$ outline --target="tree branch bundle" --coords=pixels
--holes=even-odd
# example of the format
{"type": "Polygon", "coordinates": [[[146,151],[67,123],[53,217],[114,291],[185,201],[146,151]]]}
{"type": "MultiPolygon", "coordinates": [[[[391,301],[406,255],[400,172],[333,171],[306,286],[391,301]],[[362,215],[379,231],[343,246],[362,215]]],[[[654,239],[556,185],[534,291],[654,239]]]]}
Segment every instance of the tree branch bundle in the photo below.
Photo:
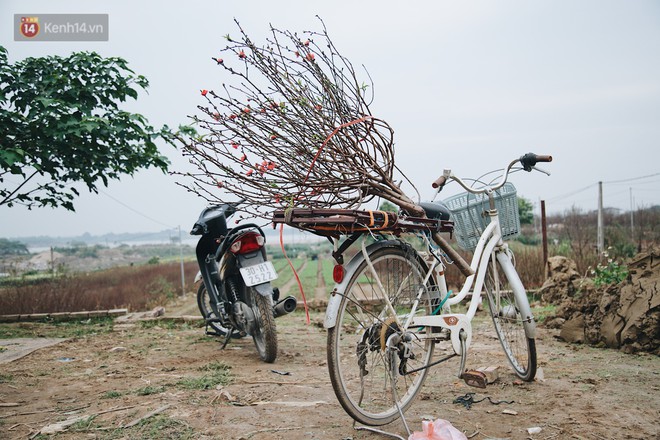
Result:
{"type": "Polygon", "coordinates": [[[214,60],[229,79],[215,90],[200,90],[207,103],[198,107],[202,114],[192,117],[196,129],[178,134],[185,155],[196,171],[174,173],[186,178],[179,184],[211,203],[221,203],[245,199],[242,208],[252,216],[270,218],[271,210],[291,207],[320,208],[355,208],[375,197],[383,198],[413,213],[418,212],[415,203],[399,188],[402,181],[411,182],[395,167],[393,130],[386,122],[374,116],[369,107],[373,97],[373,84],[360,82],[350,61],[338,52],[322,23],[322,32],[306,31],[301,35],[272,27],[264,45],[254,43],[237,21],[240,36],[237,40],[227,35],[228,44],[214,60]]]}

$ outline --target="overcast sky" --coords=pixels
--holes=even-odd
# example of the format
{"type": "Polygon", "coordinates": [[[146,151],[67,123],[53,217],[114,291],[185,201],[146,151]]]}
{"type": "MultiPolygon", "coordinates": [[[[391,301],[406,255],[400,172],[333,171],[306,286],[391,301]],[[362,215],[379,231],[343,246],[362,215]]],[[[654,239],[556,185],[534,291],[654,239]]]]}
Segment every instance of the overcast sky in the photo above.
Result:
{"type": "MultiPolygon", "coordinates": [[[[597,181],[604,181],[604,205],[626,210],[660,203],[660,4],[657,0],[447,1],[233,1],[74,1],[0,0],[0,43],[8,49],[11,63],[29,56],[67,55],[74,51],[93,50],[104,56],[119,56],[127,59],[132,70],[149,78],[149,90],[125,108],[145,115],[153,125],[179,126],[203,101],[198,90],[215,88],[226,78],[211,59],[225,45],[224,34],[236,34],[235,17],[256,41],[263,41],[271,22],[276,27],[299,31],[320,29],[316,14],[322,17],[338,50],[356,65],[365,64],[375,84],[374,115],[387,121],[395,130],[396,163],[413,180],[425,199],[433,196],[429,183],[442,173],[443,168],[452,168],[457,175],[475,177],[529,151],[554,155],[554,162],[544,166],[552,175],[516,173],[512,180],[521,195],[537,205],[542,198],[551,214],[577,206],[588,211],[597,207],[597,181]],[[109,13],[109,42],[13,42],[15,14],[77,13],[109,13]]],[[[171,227],[188,231],[206,203],[175,184],[175,178],[150,169],[112,183],[98,195],[85,193],[75,201],[76,212],[47,208],[0,207],[0,238],[36,235],[73,236],[88,232],[92,234],[159,231],[171,227]]],[[[186,163],[175,149],[164,145],[161,151],[171,159],[173,169],[183,169],[186,163]]]]}

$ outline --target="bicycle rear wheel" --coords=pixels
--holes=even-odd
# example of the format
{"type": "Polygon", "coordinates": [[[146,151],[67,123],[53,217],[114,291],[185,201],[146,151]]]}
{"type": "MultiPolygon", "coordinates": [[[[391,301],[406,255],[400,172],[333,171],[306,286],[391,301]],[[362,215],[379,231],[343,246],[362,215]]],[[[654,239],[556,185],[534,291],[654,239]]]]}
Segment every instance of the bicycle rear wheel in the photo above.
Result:
{"type": "Polygon", "coordinates": [[[497,334],[506,355],[517,376],[526,381],[532,381],[536,375],[537,361],[535,339],[528,337],[525,328],[534,324],[530,321],[531,317],[522,317],[521,312],[521,301],[525,302],[523,309],[529,310],[529,304],[526,296],[518,298],[513,292],[512,282],[521,282],[517,280],[510,280],[499,262],[493,254],[486,273],[485,284],[489,308],[497,334]]]}
{"type": "MultiPolygon", "coordinates": [[[[420,289],[424,290],[423,282],[426,269],[416,252],[409,246],[403,244],[396,247],[386,247],[378,249],[369,255],[374,270],[364,261],[351,273],[339,308],[336,325],[328,331],[328,363],[330,376],[334,391],[341,405],[352,418],[361,423],[374,426],[386,424],[396,420],[410,405],[418,393],[426,377],[428,369],[406,374],[416,369],[427,366],[433,354],[434,343],[425,336],[426,329],[422,327],[410,330],[411,341],[407,344],[413,357],[401,358],[402,350],[387,349],[387,341],[393,335],[402,333],[393,315],[386,305],[385,296],[391,301],[399,321],[403,323],[410,314],[413,303],[420,289]]],[[[432,313],[433,301],[428,293],[423,293],[416,314],[425,315],[432,313]]]]}

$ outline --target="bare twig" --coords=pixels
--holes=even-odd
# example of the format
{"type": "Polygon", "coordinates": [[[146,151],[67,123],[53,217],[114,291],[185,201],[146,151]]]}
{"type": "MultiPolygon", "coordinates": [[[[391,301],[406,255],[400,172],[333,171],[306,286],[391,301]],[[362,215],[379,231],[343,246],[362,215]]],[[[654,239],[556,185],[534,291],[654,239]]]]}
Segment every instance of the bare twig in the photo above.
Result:
{"type": "Polygon", "coordinates": [[[130,422],[122,427],[123,428],[129,428],[134,426],[149,418],[161,413],[170,408],[171,404],[167,404],[155,410],[150,412],[143,416],[130,422]]]}

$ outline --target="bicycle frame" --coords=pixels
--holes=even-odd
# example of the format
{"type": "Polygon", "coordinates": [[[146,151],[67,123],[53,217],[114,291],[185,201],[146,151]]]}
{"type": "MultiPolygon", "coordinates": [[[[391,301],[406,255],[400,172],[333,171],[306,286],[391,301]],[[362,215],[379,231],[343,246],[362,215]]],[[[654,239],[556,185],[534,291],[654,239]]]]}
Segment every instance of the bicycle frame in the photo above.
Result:
{"type": "MultiPolygon", "coordinates": [[[[526,297],[526,291],[516,272],[508,252],[508,247],[503,241],[497,211],[493,210],[487,212],[491,220],[478,241],[470,266],[476,273],[467,277],[462,288],[459,293],[447,299],[446,304],[450,306],[462,303],[471,291],[472,294],[467,313],[465,315],[468,321],[472,321],[476,313],[482,297],[482,290],[488,265],[493,263],[492,258],[497,258],[510,281],[515,281],[512,285],[513,294],[518,298],[526,297]]],[[[404,327],[406,329],[414,325],[435,326],[440,327],[445,315],[432,315],[412,318],[412,322],[404,327]]],[[[535,327],[531,308],[525,306],[525,310],[520,310],[521,315],[530,325],[525,328],[527,338],[535,338],[535,327]]],[[[444,271],[437,281],[445,287],[444,271]]],[[[520,301],[520,305],[527,305],[527,301],[520,301]]]]}
{"type": "MultiPolygon", "coordinates": [[[[498,213],[495,209],[487,211],[491,221],[480,237],[472,258],[470,266],[475,273],[467,277],[459,293],[447,299],[446,304],[450,306],[462,303],[471,291],[472,295],[467,311],[464,315],[458,314],[442,314],[436,315],[414,316],[418,304],[415,304],[407,322],[399,324],[404,331],[409,328],[419,326],[448,328],[451,332],[452,346],[457,354],[462,354],[461,343],[459,336],[460,330],[467,331],[467,338],[465,344],[467,349],[471,340],[471,330],[470,323],[474,317],[481,302],[482,290],[488,266],[492,261],[493,256],[497,258],[510,280],[518,280],[512,286],[515,296],[519,298],[526,296],[526,292],[516,272],[508,252],[508,246],[503,242],[498,213]]],[[[331,296],[326,312],[324,327],[328,330],[336,325],[337,312],[346,287],[347,279],[335,287],[335,294],[331,296]]],[[[377,248],[372,245],[368,250],[363,246],[363,250],[353,258],[347,267],[348,274],[364,260],[369,263],[369,254],[377,248]]],[[[535,327],[531,309],[528,307],[520,313],[529,324],[525,329],[527,338],[533,338],[535,334],[535,327]]],[[[436,281],[442,292],[447,292],[444,270],[438,277],[436,281]]],[[[437,259],[429,269],[424,279],[429,279],[440,263],[437,259]]],[[[417,299],[418,302],[425,291],[421,290],[417,299]]],[[[372,274],[377,277],[376,273],[372,269],[372,274]]],[[[390,303],[387,308],[393,309],[390,303]]],[[[387,296],[384,300],[389,303],[387,296]]],[[[519,302],[527,305],[526,301],[519,302]]]]}

